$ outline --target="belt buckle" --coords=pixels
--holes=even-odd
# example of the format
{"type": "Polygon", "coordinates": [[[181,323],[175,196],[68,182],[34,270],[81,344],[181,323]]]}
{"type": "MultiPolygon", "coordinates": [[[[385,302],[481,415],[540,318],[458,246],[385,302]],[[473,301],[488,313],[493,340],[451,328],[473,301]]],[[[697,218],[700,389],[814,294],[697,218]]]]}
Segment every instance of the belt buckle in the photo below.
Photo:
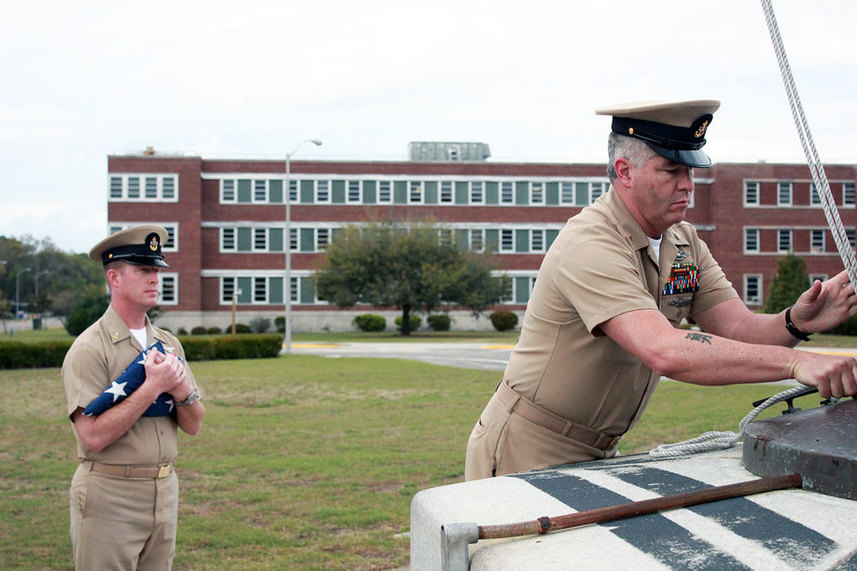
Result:
{"type": "Polygon", "coordinates": [[[163,465],[158,468],[157,479],[165,478],[169,476],[171,472],[170,467],[170,465],[163,465]]]}

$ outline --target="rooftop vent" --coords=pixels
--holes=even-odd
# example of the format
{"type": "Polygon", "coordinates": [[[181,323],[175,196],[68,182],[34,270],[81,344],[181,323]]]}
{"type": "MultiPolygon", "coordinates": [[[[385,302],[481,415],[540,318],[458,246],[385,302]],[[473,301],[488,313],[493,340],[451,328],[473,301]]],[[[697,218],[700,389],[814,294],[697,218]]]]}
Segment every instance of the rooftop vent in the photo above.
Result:
{"type": "Polygon", "coordinates": [[[488,144],[476,142],[409,142],[409,158],[413,161],[440,161],[444,162],[467,161],[483,161],[490,157],[490,150],[488,144]]]}

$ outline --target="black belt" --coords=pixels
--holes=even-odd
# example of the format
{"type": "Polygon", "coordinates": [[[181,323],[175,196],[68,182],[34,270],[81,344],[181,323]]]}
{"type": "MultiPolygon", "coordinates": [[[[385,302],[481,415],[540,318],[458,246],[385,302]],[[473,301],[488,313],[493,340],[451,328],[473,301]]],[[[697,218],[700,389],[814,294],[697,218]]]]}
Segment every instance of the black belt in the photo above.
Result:
{"type": "Polygon", "coordinates": [[[517,414],[523,418],[568,438],[601,450],[609,450],[615,448],[623,434],[618,435],[601,432],[563,418],[548,411],[521,396],[512,389],[503,380],[497,388],[497,395],[499,399],[509,411],[517,414]]]}

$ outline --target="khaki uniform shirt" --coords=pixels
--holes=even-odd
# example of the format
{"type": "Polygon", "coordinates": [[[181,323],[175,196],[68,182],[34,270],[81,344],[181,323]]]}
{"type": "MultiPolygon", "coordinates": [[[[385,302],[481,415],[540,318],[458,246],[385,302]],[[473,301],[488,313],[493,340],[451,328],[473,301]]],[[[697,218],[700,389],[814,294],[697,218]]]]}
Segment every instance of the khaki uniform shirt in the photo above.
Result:
{"type": "MultiPolygon", "coordinates": [[[[143,349],[111,305],[100,319],[78,336],[66,355],[63,363],[62,374],[67,400],[67,409],[69,416],[79,407],[85,408],[109,386],[140,353],[143,349]]],[[[78,438],[78,457],[82,460],[89,460],[109,464],[148,466],[156,466],[173,462],[177,454],[177,422],[174,414],[155,417],[141,416],[127,433],[98,453],[85,449],[78,438]]],[[[176,355],[184,361],[189,380],[198,392],[197,384],[186,362],[184,352],[178,340],[171,334],[152,325],[147,318],[146,325],[148,345],[160,340],[166,348],[173,348],[176,355]]]]}
{"type": "Polygon", "coordinates": [[[628,431],[640,417],[659,379],[657,375],[599,330],[599,325],[616,316],[634,310],[657,309],[677,328],[681,321],[738,295],[691,224],[683,222],[672,226],[662,237],[659,268],[646,235],[611,187],[610,191],[569,221],[545,255],[522,325],[521,334],[505,372],[505,380],[518,394],[561,417],[609,434],[622,434],[628,431]],[[689,270],[698,269],[696,282],[689,270]]]}

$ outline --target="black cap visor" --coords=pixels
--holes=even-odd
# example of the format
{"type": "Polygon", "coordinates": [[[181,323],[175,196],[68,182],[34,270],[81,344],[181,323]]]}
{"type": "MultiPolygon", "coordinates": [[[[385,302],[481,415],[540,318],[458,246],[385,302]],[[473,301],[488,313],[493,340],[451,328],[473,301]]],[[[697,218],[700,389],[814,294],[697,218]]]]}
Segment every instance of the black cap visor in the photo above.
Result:
{"type": "Polygon", "coordinates": [[[691,167],[702,168],[706,168],[712,166],[712,161],[705,152],[699,149],[695,150],[684,150],[672,149],[661,146],[644,139],[647,145],[659,155],[673,162],[691,167]]]}

